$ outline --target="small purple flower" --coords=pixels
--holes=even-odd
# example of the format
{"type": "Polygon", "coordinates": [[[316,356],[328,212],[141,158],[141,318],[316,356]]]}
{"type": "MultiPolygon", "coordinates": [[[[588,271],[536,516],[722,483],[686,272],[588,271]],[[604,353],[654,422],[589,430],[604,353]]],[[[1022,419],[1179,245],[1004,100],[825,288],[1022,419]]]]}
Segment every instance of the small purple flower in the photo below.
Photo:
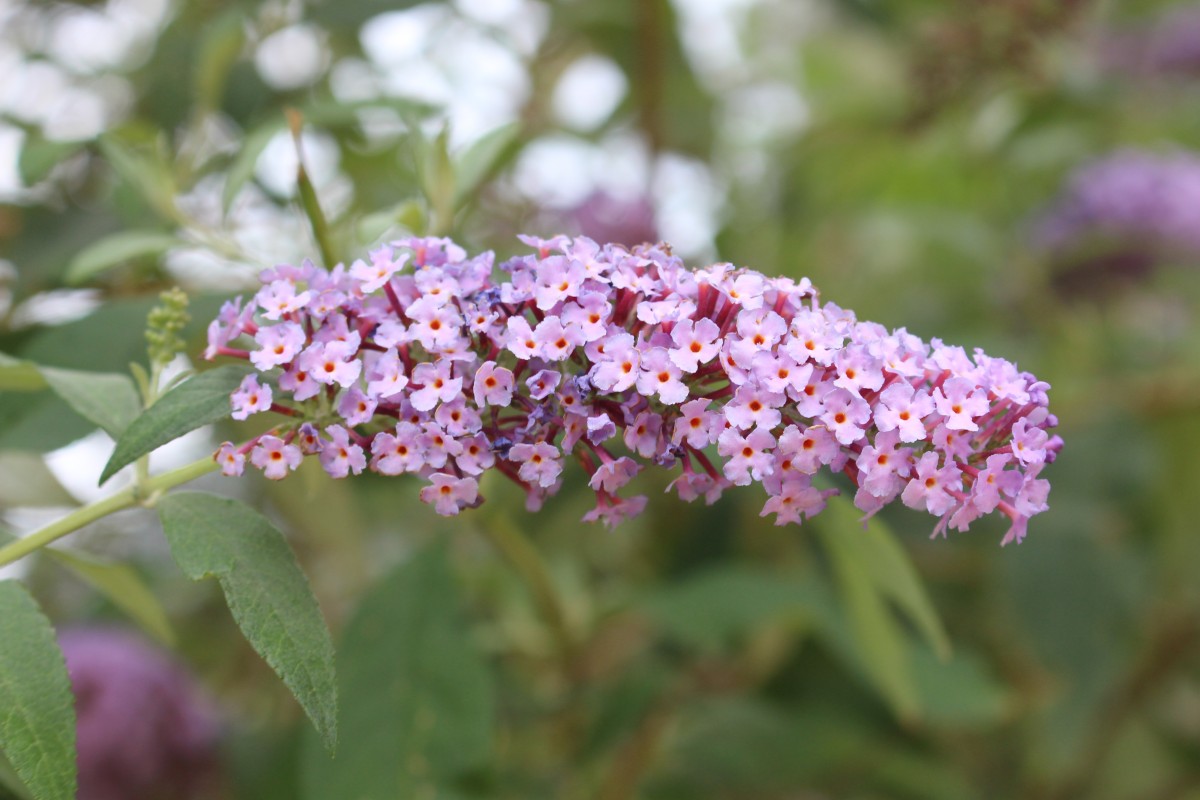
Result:
{"type": "Polygon", "coordinates": [[[250,361],[257,368],[262,371],[291,362],[304,347],[306,342],[306,337],[302,328],[294,322],[285,322],[277,325],[260,327],[254,338],[261,348],[250,353],[250,361]]]}
{"type": "Polygon", "coordinates": [[[238,390],[231,395],[232,418],[236,420],[245,420],[250,415],[268,410],[271,406],[273,398],[270,386],[258,384],[257,376],[252,374],[246,376],[242,381],[238,390]]]}
{"type": "Polygon", "coordinates": [[[766,430],[757,429],[744,436],[735,428],[728,428],[718,438],[718,452],[727,458],[724,467],[724,477],[736,485],[747,485],[754,481],[760,481],[774,470],[774,460],[770,452],[776,446],[776,440],[766,430]]]}
{"type": "Polygon", "coordinates": [[[476,405],[482,408],[486,405],[502,407],[508,406],[512,399],[514,384],[514,376],[511,370],[497,366],[494,361],[488,361],[481,365],[474,376],[473,393],[476,405]]]}
{"type": "Polygon", "coordinates": [[[664,404],[673,405],[681,403],[688,397],[688,388],[681,380],[683,373],[670,358],[667,350],[662,347],[653,347],[641,358],[641,371],[636,380],[638,391],[647,396],[656,395],[664,404]]]}
{"type": "Polygon", "coordinates": [[[435,473],[430,476],[431,485],[421,489],[420,498],[423,502],[434,505],[437,513],[446,516],[457,515],[461,509],[475,504],[478,499],[478,484],[474,478],[460,478],[444,473],[435,473]]]}
{"type": "Polygon", "coordinates": [[[803,517],[810,518],[824,509],[826,502],[826,494],[811,485],[808,479],[806,475],[801,479],[789,480],[782,483],[778,492],[769,497],[759,516],[766,516],[772,513],[776,514],[775,525],[779,526],[791,523],[800,524],[803,517]]]}
{"type": "Polygon", "coordinates": [[[412,382],[420,387],[411,393],[410,400],[415,408],[420,411],[430,411],[440,402],[448,402],[458,396],[461,391],[463,381],[461,377],[452,377],[452,361],[440,358],[435,364],[423,363],[416,366],[413,371],[412,382]]]}
{"type": "Polygon", "coordinates": [[[377,402],[362,391],[356,384],[343,394],[338,406],[338,412],[349,426],[361,425],[371,420],[377,406],[377,402]]]}
{"type": "Polygon", "coordinates": [[[903,503],[911,508],[928,510],[932,514],[939,517],[945,514],[955,506],[956,500],[952,493],[961,490],[961,471],[952,464],[939,468],[939,455],[935,452],[926,452],[915,465],[915,474],[904,489],[901,498],[903,503]]]}
{"type": "Polygon", "coordinates": [[[232,442],[227,441],[221,445],[215,457],[223,474],[227,476],[238,476],[243,475],[246,457],[232,442]]]}
{"type": "Polygon", "coordinates": [[[685,320],[675,325],[671,334],[675,347],[669,351],[670,360],[681,370],[688,373],[695,373],[701,364],[708,363],[719,353],[720,347],[718,341],[721,332],[717,325],[708,319],[703,318],[698,321],[685,320]]]}
{"type": "Polygon", "coordinates": [[[333,478],[345,478],[352,472],[358,475],[366,466],[365,451],[357,444],[352,442],[348,431],[340,425],[330,425],[325,428],[327,439],[319,454],[320,461],[326,472],[333,478]]]}
{"type": "Polygon", "coordinates": [[[562,377],[561,373],[555,370],[543,369],[532,375],[525,383],[529,390],[529,397],[534,400],[542,400],[552,394],[558,386],[562,377]]]}
{"type": "Polygon", "coordinates": [[[407,422],[397,423],[394,433],[382,432],[374,437],[371,447],[372,454],[371,467],[383,475],[396,475],[408,472],[417,472],[425,466],[422,446],[420,440],[420,429],[414,424],[407,422]]]}
{"type": "Polygon", "coordinates": [[[341,340],[334,340],[327,343],[316,342],[309,346],[300,356],[298,362],[298,368],[320,384],[336,384],[344,388],[348,387],[356,381],[362,371],[362,362],[356,359],[357,346],[341,340]]]}
{"type": "Polygon", "coordinates": [[[375,363],[374,367],[369,374],[368,387],[368,395],[377,400],[387,400],[401,393],[407,386],[409,381],[405,373],[404,366],[397,351],[388,349],[375,363]]]}
{"type": "Polygon", "coordinates": [[[557,448],[544,442],[531,444],[517,444],[510,449],[508,459],[520,464],[519,475],[525,481],[546,488],[554,485],[563,469],[557,448]]]}
{"type": "Polygon", "coordinates": [[[250,459],[252,464],[262,470],[266,479],[279,480],[285,477],[289,471],[296,469],[302,461],[303,454],[299,448],[294,445],[288,444],[278,437],[268,435],[260,438],[257,444],[251,452],[250,459]]]}

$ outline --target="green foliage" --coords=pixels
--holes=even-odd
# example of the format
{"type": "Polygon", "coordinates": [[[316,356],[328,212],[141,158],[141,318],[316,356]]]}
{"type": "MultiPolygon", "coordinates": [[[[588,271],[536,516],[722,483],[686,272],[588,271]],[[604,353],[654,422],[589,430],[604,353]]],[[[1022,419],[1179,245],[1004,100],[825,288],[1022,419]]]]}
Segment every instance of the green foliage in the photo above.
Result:
{"type": "Polygon", "coordinates": [[[181,242],[175,235],[159,231],[147,230],[143,231],[123,231],[106,236],[78,252],[68,265],[64,277],[68,283],[77,285],[86,283],[107,271],[133,260],[161,255],[171,248],[179,246],[181,242]]]}
{"type": "Polygon", "coordinates": [[[48,367],[44,367],[40,369],[49,387],[75,411],[98,426],[112,437],[119,438],[133,420],[140,413],[141,405],[137,390],[129,376],[112,373],[92,373],[48,367]]]}
{"type": "Polygon", "coordinates": [[[304,797],[314,800],[333,796],[365,800],[386,800],[397,797],[454,797],[454,784],[466,773],[486,765],[492,750],[494,703],[488,670],[466,626],[457,584],[449,568],[443,546],[425,549],[373,585],[343,635],[339,650],[341,747],[333,760],[316,751],[306,757],[304,797]]]}
{"type": "MultiPolygon", "coordinates": [[[[48,547],[41,551],[73,573],[97,591],[159,641],[169,645],[174,643],[174,633],[160,602],[151,591],[133,566],[79,553],[48,547]]],[[[0,528],[0,546],[5,545],[16,539],[10,534],[0,528]]]]}
{"type": "Polygon", "coordinates": [[[38,800],[73,800],[76,793],[75,743],[75,713],[67,670],[50,625],[26,590],[15,580],[0,581],[0,654],[0,748],[20,778],[38,800]]]}
{"type": "MultiPolygon", "coordinates": [[[[1067,447],[1050,467],[1051,505],[1019,547],[998,548],[999,524],[929,543],[926,515],[889,509],[862,526],[847,494],[801,528],[768,526],[753,491],[730,490],[713,509],[658,496],[668,477],[645,470],[638,491],[652,496],[648,515],[610,534],[577,525],[587,491],[573,483],[536,515],[513,517],[535,534],[524,556],[547,561],[569,636],[554,644],[523,580],[460,528],[489,525],[490,507],[519,504],[518,490],[487,487],[488,508],[440,521],[417,500],[415,483],[368,476],[335,484],[307,465],[285,482],[236,481],[245,502],[278,514],[335,626],[358,606],[340,639],[337,711],[327,633],[283,537],[257,514],[227,501],[138,495],[164,508],[202,506],[172,547],[188,575],[217,574],[242,619],[285,607],[308,620],[304,635],[251,634],[327,736],[339,720],[339,757],[323,754],[266,667],[248,666],[191,587],[139,551],[138,566],[49,549],[48,556],[160,639],[176,628],[181,651],[238,717],[231,722],[231,794],[249,797],[539,797],[682,800],[818,796],[862,798],[1163,798],[1187,785],[1200,763],[1192,720],[1200,638],[1196,632],[1200,345],[1196,256],[1173,251],[1170,265],[1109,285],[1088,260],[1058,264],[1036,242],[1037,216],[1077,165],[1122,147],[1197,150],[1200,100],[1188,75],[1113,68],[1107,43],[1153,23],[1168,2],[951,4],[852,0],[726,4],[545,2],[511,29],[491,3],[424,2],[406,22],[444,17],[447,29],[510,51],[530,72],[512,122],[453,147],[442,106],[402,95],[410,81],[364,51],[363,24],[417,2],[326,0],[307,4],[175,3],[156,40],[104,75],[61,74],[88,87],[128,86],[118,128],[69,142],[31,116],[2,123],[20,128],[17,169],[26,186],[0,207],[0,284],[0,507],[7,523],[76,503],[41,457],[100,428],[120,441],[104,477],[203,424],[225,420],[242,368],[226,366],[192,377],[143,410],[127,366],[145,360],[144,322],[161,289],[178,281],[190,292],[193,321],[177,335],[193,361],[216,308],[296,243],[269,241],[262,222],[309,209],[329,263],[405,234],[447,234],[506,259],[518,231],[546,235],[571,214],[523,191],[529,143],[595,149],[577,172],[655,197],[662,235],[705,231],[686,208],[708,204],[719,229],[689,262],[726,261],[793,278],[809,276],[827,298],[867,319],[1010,357],[1049,383],[1067,447]],[[285,132],[290,108],[337,158],[329,195],[313,173],[290,199],[255,178],[268,143],[285,132]],[[629,87],[610,117],[589,130],[564,129],[556,97],[562,73],[585,54],[611,60],[629,87]],[[259,42],[294,23],[317,25],[329,69],[310,86],[276,92],[255,70],[259,42]],[[25,312],[68,288],[86,287],[96,309],[67,323],[25,312]],[[671,179],[682,157],[717,188],[712,197],[684,197],[671,179]],[[454,547],[422,549],[429,538],[454,536],[454,547]],[[1086,292],[1063,284],[1073,269],[1086,292]]],[[[36,569],[28,580],[55,620],[78,622],[92,605],[59,568],[36,569]]],[[[460,101],[458,79],[480,70],[429,39],[412,44],[460,101]]],[[[0,662],[46,680],[38,642],[0,637],[0,662]]],[[[130,511],[118,551],[144,540],[130,511]]],[[[22,782],[0,758],[0,785],[22,782]]],[[[576,190],[574,169],[561,173],[565,197],[576,190]]],[[[55,62],[52,46],[29,60],[55,62]]]]}
{"type": "Polygon", "coordinates": [[[288,686],[320,734],[326,748],[333,750],[338,740],[337,693],[332,642],[309,584],[281,533],[266,518],[240,502],[205,493],[183,492],[163,497],[158,506],[163,529],[177,564],[193,581],[213,576],[220,584],[231,612],[247,640],[288,686]]]}
{"type": "Polygon", "coordinates": [[[118,471],[143,456],[191,431],[226,418],[229,414],[229,396],[240,383],[247,370],[239,365],[226,365],[193,376],[171,389],[133,421],[118,440],[117,445],[100,478],[101,485],[118,471]]]}

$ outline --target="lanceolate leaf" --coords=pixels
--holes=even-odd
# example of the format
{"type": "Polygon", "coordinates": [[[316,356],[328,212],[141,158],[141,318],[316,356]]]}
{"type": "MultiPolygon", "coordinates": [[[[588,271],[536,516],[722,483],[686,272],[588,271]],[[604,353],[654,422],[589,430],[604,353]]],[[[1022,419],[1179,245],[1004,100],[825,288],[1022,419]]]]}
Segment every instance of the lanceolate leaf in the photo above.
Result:
{"type": "Polygon", "coordinates": [[[80,251],[68,265],[65,275],[66,282],[79,285],[108,270],[134,259],[159,255],[182,243],[176,236],[159,231],[131,230],[116,233],[99,240],[80,251]]]}
{"type": "Polygon", "coordinates": [[[246,373],[246,369],[238,365],[228,365],[195,375],[172,389],[133,421],[118,440],[113,454],[101,475],[101,484],[119,470],[141,457],[195,429],[228,417],[230,413],[229,395],[235,390],[246,373]]]}
{"type": "Polygon", "coordinates": [[[830,499],[825,512],[831,529],[847,532],[844,543],[855,550],[856,555],[868,569],[877,588],[893,602],[909,617],[928,644],[941,659],[948,659],[952,653],[949,638],[920,578],[907,555],[887,525],[878,517],[871,517],[864,532],[857,520],[859,513],[847,498],[836,496],[830,499]]]}
{"type": "Polygon", "coordinates": [[[114,438],[119,438],[140,411],[141,401],[134,383],[128,376],[114,373],[95,373],[46,367],[41,367],[42,374],[52,390],[79,414],[97,425],[114,438]]]}
{"type": "Polygon", "coordinates": [[[174,558],[184,573],[195,580],[213,576],[219,581],[232,615],[249,642],[290,688],[331,751],[337,742],[337,691],[332,643],[316,600],[284,537],[268,520],[245,504],[206,493],[182,492],[165,496],[158,505],[163,528],[174,558]]]}
{"type": "Polygon", "coordinates": [[[0,352],[0,391],[38,391],[46,388],[46,382],[37,366],[33,363],[15,358],[0,352]]]}
{"type": "Polygon", "coordinates": [[[281,116],[247,133],[242,145],[228,171],[222,194],[222,210],[227,214],[241,189],[252,176],[259,157],[275,135],[285,129],[283,117],[281,116]]]}
{"type": "Polygon", "coordinates": [[[0,354],[0,391],[38,391],[48,387],[84,418],[96,424],[116,439],[139,412],[142,405],[134,383],[126,375],[46,367],[0,354]]]}
{"type": "Polygon", "coordinates": [[[860,530],[831,525],[822,520],[823,524],[816,526],[828,552],[852,634],[867,676],[899,717],[913,720],[919,713],[919,695],[904,634],[873,579],[871,572],[852,538],[861,534],[860,530]]]}
{"type": "Polygon", "coordinates": [[[56,643],[53,630],[33,599],[18,582],[0,580],[0,741],[0,747],[21,779],[38,800],[72,800],[76,796],[75,717],[72,694],[64,659],[56,643]]]}
{"type": "Polygon", "coordinates": [[[490,131],[475,142],[455,159],[456,163],[455,205],[461,206],[481,184],[499,168],[506,155],[513,151],[520,129],[520,123],[511,123],[490,131]]]}
{"type": "MultiPolygon", "coordinates": [[[[162,606],[137,573],[131,566],[107,561],[87,555],[65,551],[51,547],[45,547],[41,551],[70,570],[104,596],[157,639],[168,645],[173,643],[174,635],[162,606]]],[[[16,538],[0,528],[0,545],[8,544],[16,538]]]]}
{"type": "Polygon", "coordinates": [[[423,552],[382,580],[368,594],[346,630],[339,649],[341,700],[341,741],[337,758],[332,761],[316,751],[308,754],[304,797],[314,800],[334,797],[358,800],[390,800],[402,797],[444,797],[455,776],[484,762],[490,752],[494,709],[486,667],[467,630],[456,585],[440,546],[423,552]]]}

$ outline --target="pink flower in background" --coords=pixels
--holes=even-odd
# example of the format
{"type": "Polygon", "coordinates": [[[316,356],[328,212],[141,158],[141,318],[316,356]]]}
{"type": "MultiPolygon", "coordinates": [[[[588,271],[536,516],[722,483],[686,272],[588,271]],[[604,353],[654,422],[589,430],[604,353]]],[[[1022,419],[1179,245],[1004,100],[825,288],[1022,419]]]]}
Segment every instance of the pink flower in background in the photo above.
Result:
{"type": "Polygon", "coordinates": [[[178,800],[199,800],[222,796],[218,746],[221,733],[213,705],[183,666],[133,633],[114,628],[69,628],[58,635],[75,698],[79,800],[130,800],[134,798],[174,798],[178,800]]]}
{"type": "Polygon", "coordinates": [[[445,239],[408,239],[372,252],[369,261],[327,272],[310,264],[267,271],[257,301],[262,322],[232,303],[210,327],[208,354],[244,358],[263,371],[279,371],[277,392],[250,376],[232,399],[238,417],[268,409],[286,414],[281,425],[239,448],[225,444],[217,456],[226,474],[239,474],[246,458],[270,478],[282,478],[311,453],[334,478],[370,470],[387,475],[414,473],[427,481],[420,498],[448,516],[481,502],[476,478],[492,469],[521,485],[534,509],[560,488],[568,461],[581,463],[598,503],[584,518],[614,524],[641,511],[646,498],[617,496],[646,465],[681,471],[670,487],[683,499],[714,501],[728,485],[760,484],[768,495],[763,511],[781,525],[818,514],[835,488],[814,488],[811,478],[825,467],[852,483],[855,503],[868,516],[895,500],[938,517],[935,531],[962,530],[982,514],[998,511],[1012,520],[1006,542],[1023,538],[1029,516],[1045,510],[1049,483],[1038,475],[1063,445],[1047,407],[1047,386],[1009,362],[861,321],[833,303],[821,304],[811,282],[766,276],[726,264],[690,270],[663,245],[627,247],[563,237],[524,240],[537,250],[495,267],[490,252],[472,258],[445,239]],[[254,349],[237,349],[239,337],[253,337],[254,349]]]}

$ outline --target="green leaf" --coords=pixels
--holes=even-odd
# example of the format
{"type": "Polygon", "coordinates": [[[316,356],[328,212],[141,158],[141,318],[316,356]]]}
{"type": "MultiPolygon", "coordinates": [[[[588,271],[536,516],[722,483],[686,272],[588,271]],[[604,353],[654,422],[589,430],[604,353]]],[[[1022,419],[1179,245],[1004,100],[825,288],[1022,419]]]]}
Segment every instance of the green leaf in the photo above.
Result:
{"type": "Polygon", "coordinates": [[[463,619],[460,597],[442,548],[435,547],[418,554],[371,589],[345,631],[339,650],[341,706],[341,744],[336,759],[330,760],[313,751],[305,760],[304,796],[313,800],[336,797],[351,800],[388,800],[401,797],[441,797],[455,776],[484,763],[490,753],[494,711],[489,676],[463,619]]]}
{"type": "Polygon", "coordinates": [[[140,193],[149,205],[165,218],[174,219],[177,213],[175,206],[176,187],[172,171],[161,154],[147,147],[134,147],[118,138],[116,134],[110,133],[102,136],[98,141],[101,152],[112,167],[125,182],[140,193]]]}
{"type": "Polygon", "coordinates": [[[245,43],[245,12],[234,7],[207,25],[201,38],[195,62],[194,85],[198,105],[203,109],[210,110],[219,108],[229,72],[240,56],[245,43]]]}
{"type": "Polygon", "coordinates": [[[118,441],[115,449],[100,478],[101,485],[118,471],[139,458],[193,430],[228,417],[230,413],[229,396],[237,388],[247,371],[242,365],[226,365],[193,376],[164,394],[156,403],[131,422],[118,441]]]}
{"type": "Polygon", "coordinates": [[[30,361],[21,361],[0,353],[0,390],[15,391],[37,391],[48,387],[80,415],[99,426],[115,438],[119,436],[141,409],[141,401],[137,391],[129,377],[118,374],[80,371],[41,366],[30,361]]]}
{"type": "Polygon", "coordinates": [[[788,616],[818,620],[826,624],[833,615],[832,600],[823,581],[816,575],[789,576],[739,565],[729,565],[714,568],[664,587],[643,599],[639,605],[671,636],[700,647],[715,648],[766,623],[788,616]]]}
{"type": "Polygon", "coordinates": [[[33,599],[18,582],[0,580],[0,692],[0,747],[21,779],[38,800],[73,800],[76,790],[75,727],[74,701],[64,659],[57,645],[53,629],[33,599]]]}
{"type": "Polygon", "coordinates": [[[33,363],[15,358],[0,352],[0,391],[39,391],[48,387],[37,365],[33,363]]]}
{"type": "Polygon", "coordinates": [[[431,142],[425,142],[421,164],[421,175],[422,187],[432,212],[435,234],[447,231],[452,223],[454,214],[456,191],[456,178],[454,166],[449,154],[449,128],[444,126],[438,136],[431,142]]]}
{"type": "Polygon", "coordinates": [[[985,727],[1000,723],[1013,708],[1010,690],[997,680],[984,662],[976,655],[959,651],[947,662],[925,648],[917,648],[914,653],[915,673],[920,694],[923,716],[929,723],[947,727],[985,727]]]}
{"type": "Polygon", "coordinates": [[[108,270],[135,259],[160,255],[171,248],[182,244],[178,238],[172,234],[150,230],[132,230],[119,232],[103,238],[78,252],[68,266],[64,276],[67,283],[79,285],[108,270]]]}
{"type": "Polygon", "coordinates": [[[898,716],[907,720],[915,719],[920,712],[919,696],[904,634],[881,593],[854,537],[861,535],[861,531],[832,524],[822,516],[821,524],[816,527],[828,553],[854,640],[862,659],[862,666],[867,676],[898,716]]]}
{"type": "MultiPolygon", "coordinates": [[[[167,645],[174,644],[174,633],[160,603],[143,581],[135,569],[128,565],[112,562],[92,556],[45,546],[41,551],[74,573],[82,580],[90,585],[157,639],[167,645]]],[[[0,528],[0,545],[6,545],[17,538],[0,528]]]]}
{"type": "Polygon", "coordinates": [[[326,747],[332,750],[337,742],[337,690],[332,643],[317,602],[283,535],[262,515],[240,502],[197,491],[169,494],[158,503],[161,521],[175,561],[192,580],[215,576],[221,586],[232,615],[250,644],[284,681],[320,733],[326,747]]]}
{"type": "Polygon", "coordinates": [[[175,635],[162,606],[134,568],[127,564],[118,563],[53,548],[44,548],[43,552],[64,565],[94,588],[159,641],[168,646],[174,644],[175,635]]]}
{"type": "Polygon", "coordinates": [[[455,159],[455,207],[461,207],[486,180],[493,175],[505,158],[514,151],[521,125],[517,121],[494,129],[476,141],[455,159]]]}
{"type": "Polygon", "coordinates": [[[869,520],[865,531],[861,531],[860,514],[847,497],[835,496],[830,499],[824,513],[830,527],[847,533],[845,544],[855,549],[856,556],[866,566],[877,588],[906,614],[930,647],[943,660],[950,658],[952,648],[944,627],[911,561],[885,522],[877,516],[869,520]]]}
{"type": "Polygon", "coordinates": [[[112,373],[94,373],[48,367],[42,367],[42,374],[52,390],[80,415],[97,425],[115,439],[119,438],[141,410],[141,401],[136,387],[128,376],[112,373]]]}
{"type": "Polygon", "coordinates": [[[64,488],[39,454],[19,451],[0,452],[0,508],[9,507],[70,507],[78,504],[78,500],[64,488]]]}
{"type": "Polygon", "coordinates": [[[32,186],[47,177],[53,168],[88,145],[86,141],[75,141],[67,142],[46,140],[36,135],[28,135],[22,144],[18,162],[18,169],[22,182],[27,186],[32,186]]]}
{"type": "Polygon", "coordinates": [[[238,152],[228,170],[222,193],[222,205],[223,213],[227,214],[241,189],[252,176],[259,157],[274,136],[286,128],[282,115],[252,130],[246,135],[238,152]]]}

